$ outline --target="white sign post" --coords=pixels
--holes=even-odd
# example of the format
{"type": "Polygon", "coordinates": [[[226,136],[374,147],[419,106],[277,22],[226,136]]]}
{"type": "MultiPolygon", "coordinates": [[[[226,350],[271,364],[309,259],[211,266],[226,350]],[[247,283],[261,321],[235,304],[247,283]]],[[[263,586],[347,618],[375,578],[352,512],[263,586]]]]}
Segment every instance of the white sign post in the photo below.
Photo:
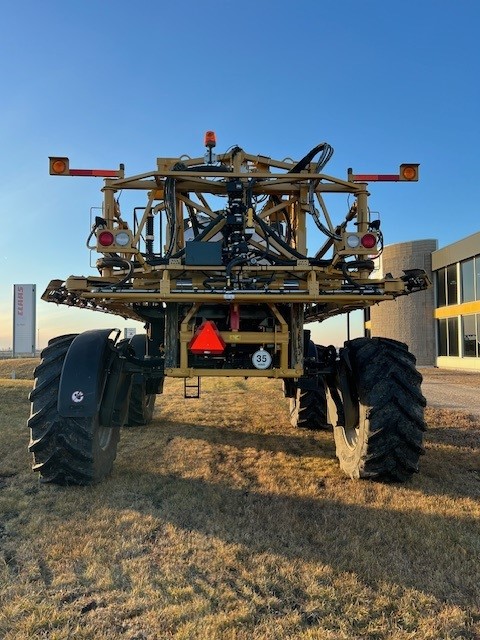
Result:
{"type": "Polygon", "coordinates": [[[13,326],[13,356],[20,355],[35,355],[36,307],[36,285],[32,284],[14,284],[14,291],[13,326]]]}
{"type": "Polygon", "coordinates": [[[128,327],[124,329],[124,338],[126,339],[130,339],[134,336],[136,335],[136,328],[134,328],[128,327]]]}

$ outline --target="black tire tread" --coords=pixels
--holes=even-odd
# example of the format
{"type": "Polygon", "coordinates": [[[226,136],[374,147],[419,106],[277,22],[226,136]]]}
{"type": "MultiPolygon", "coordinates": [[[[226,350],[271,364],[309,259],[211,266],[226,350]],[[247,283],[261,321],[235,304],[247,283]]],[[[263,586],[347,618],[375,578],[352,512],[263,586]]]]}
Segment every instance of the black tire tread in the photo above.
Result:
{"type": "Polygon", "coordinates": [[[293,427],[298,428],[312,430],[324,430],[330,428],[327,417],[326,400],[325,388],[315,390],[305,390],[297,389],[297,393],[296,397],[290,399],[290,420],[293,427]]]}
{"type": "Polygon", "coordinates": [[[31,406],[31,415],[28,421],[28,425],[31,431],[29,450],[33,455],[33,470],[40,473],[42,481],[64,485],[74,484],[85,485],[94,483],[109,472],[115,458],[118,430],[112,431],[112,444],[105,457],[103,468],[99,469],[94,463],[92,418],[64,418],[57,413],[57,400],[60,376],[67,352],[77,334],[71,334],[50,340],[47,347],[42,351],[41,362],[35,369],[35,386],[30,394],[31,406]]]}
{"type": "Polygon", "coordinates": [[[148,424],[152,421],[153,417],[156,395],[154,394],[147,394],[145,390],[145,381],[138,383],[132,383],[130,394],[129,409],[127,422],[125,426],[131,427],[138,426],[142,426],[148,424]]]}
{"type": "Polygon", "coordinates": [[[402,482],[410,478],[413,473],[418,472],[419,457],[424,453],[423,443],[423,433],[426,428],[424,418],[424,409],[426,401],[421,391],[422,376],[415,368],[416,361],[405,344],[387,338],[358,338],[346,344],[352,371],[352,376],[356,383],[359,402],[368,409],[369,433],[367,443],[367,453],[360,465],[360,477],[402,482]]]}

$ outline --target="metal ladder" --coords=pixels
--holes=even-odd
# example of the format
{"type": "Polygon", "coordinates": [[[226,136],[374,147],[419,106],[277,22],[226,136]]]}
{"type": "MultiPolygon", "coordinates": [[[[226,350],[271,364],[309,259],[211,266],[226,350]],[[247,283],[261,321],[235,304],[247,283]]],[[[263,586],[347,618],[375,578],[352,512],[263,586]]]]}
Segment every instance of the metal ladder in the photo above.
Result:
{"type": "Polygon", "coordinates": [[[200,378],[198,375],[195,382],[189,383],[187,382],[192,379],[184,378],[184,399],[196,399],[200,398],[200,378]]]}

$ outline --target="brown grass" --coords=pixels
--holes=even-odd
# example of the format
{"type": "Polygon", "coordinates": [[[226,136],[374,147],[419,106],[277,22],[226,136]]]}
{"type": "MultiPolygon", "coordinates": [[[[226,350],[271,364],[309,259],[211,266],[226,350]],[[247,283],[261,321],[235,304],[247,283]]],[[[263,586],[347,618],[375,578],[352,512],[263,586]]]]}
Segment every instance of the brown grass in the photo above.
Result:
{"type": "Polygon", "coordinates": [[[0,379],[24,379],[33,380],[33,372],[35,367],[41,360],[37,358],[10,358],[8,359],[0,359],[0,379]]]}
{"type": "Polygon", "coordinates": [[[6,640],[43,639],[139,640],[176,639],[221,640],[314,639],[480,639],[480,432],[474,419],[465,414],[428,409],[427,453],[420,474],[405,486],[348,481],[337,468],[332,434],[295,431],[288,424],[286,406],[277,381],[204,380],[201,400],[183,400],[181,382],[168,380],[151,427],[124,429],[113,476],[94,488],[63,488],[39,485],[26,450],[29,381],[7,380],[0,384],[0,637],[6,640]]]}

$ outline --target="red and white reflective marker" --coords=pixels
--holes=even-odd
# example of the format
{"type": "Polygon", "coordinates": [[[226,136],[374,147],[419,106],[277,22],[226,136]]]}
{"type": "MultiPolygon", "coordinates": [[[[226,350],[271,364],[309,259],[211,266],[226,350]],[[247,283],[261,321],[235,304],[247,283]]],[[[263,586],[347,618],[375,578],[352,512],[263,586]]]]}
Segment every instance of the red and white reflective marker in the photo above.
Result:
{"type": "Polygon", "coordinates": [[[225,350],[226,344],[220,334],[214,322],[210,320],[205,320],[199,328],[198,328],[189,344],[189,350],[194,354],[201,355],[205,354],[218,355],[222,354],[225,350]]]}

